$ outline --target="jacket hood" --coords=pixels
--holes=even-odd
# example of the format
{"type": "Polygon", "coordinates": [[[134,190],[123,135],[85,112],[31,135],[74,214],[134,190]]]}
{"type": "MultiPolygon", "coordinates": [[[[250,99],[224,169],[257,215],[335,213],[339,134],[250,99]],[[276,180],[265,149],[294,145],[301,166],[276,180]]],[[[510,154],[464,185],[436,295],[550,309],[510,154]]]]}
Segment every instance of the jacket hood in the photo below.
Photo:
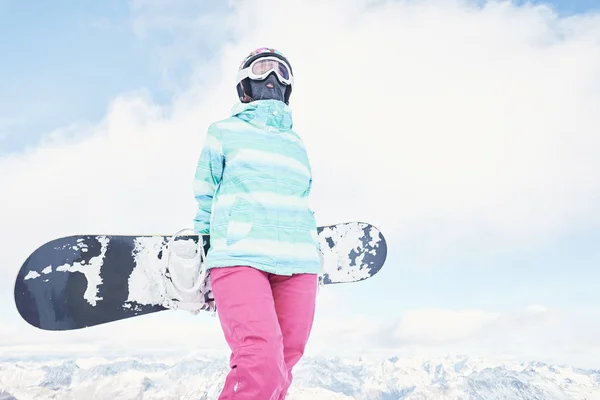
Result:
{"type": "Polygon", "coordinates": [[[238,103],[233,106],[231,114],[259,128],[273,127],[279,130],[291,130],[293,125],[292,112],[290,107],[281,101],[275,100],[257,100],[249,103],[238,103]]]}

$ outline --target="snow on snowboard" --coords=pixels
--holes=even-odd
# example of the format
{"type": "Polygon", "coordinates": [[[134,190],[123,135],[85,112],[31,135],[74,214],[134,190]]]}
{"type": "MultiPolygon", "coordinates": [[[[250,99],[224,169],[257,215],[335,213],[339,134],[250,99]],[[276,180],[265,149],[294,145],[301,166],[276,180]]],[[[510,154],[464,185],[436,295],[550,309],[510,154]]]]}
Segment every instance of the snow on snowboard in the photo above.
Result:
{"type": "MultiPolygon", "coordinates": [[[[76,235],[53,240],[36,249],[26,260],[17,275],[14,294],[16,306],[21,316],[30,324],[40,329],[57,331],[78,329],[170,309],[186,309],[195,313],[201,310],[213,310],[219,306],[212,303],[209,280],[202,279],[202,286],[195,292],[195,304],[185,304],[183,297],[177,297],[182,293],[173,290],[173,277],[168,266],[172,266],[178,260],[189,259],[189,253],[207,253],[211,244],[209,235],[202,236],[204,247],[198,246],[198,234],[177,236],[149,235],[76,235]]],[[[356,282],[370,278],[382,269],[387,253],[386,240],[377,228],[367,223],[359,222],[347,222],[338,224],[318,227],[318,235],[323,263],[319,280],[322,285],[356,282]]]]}

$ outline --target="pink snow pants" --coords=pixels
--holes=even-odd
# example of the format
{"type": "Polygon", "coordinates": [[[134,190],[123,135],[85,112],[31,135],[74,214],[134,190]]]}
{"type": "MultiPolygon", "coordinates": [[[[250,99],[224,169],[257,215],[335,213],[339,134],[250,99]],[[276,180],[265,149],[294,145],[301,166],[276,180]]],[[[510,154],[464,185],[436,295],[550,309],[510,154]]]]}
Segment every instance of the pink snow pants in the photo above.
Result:
{"type": "Polygon", "coordinates": [[[217,311],[225,338],[232,351],[230,359],[230,370],[218,400],[283,400],[292,381],[292,369],[303,355],[313,324],[317,286],[317,274],[300,274],[289,276],[274,275],[246,266],[228,267],[214,268],[210,270],[212,290],[217,307],[217,311]]]}

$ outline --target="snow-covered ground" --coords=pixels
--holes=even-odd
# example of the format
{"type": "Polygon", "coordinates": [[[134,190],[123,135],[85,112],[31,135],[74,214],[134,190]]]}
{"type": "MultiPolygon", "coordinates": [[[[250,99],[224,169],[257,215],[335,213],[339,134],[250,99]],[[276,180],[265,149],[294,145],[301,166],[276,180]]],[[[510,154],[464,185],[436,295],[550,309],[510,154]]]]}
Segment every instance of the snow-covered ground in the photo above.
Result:
{"type": "MultiPolygon", "coordinates": [[[[537,362],[522,363],[456,356],[435,359],[403,359],[396,357],[380,359],[305,358],[297,367],[293,386],[288,396],[290,400],[355,400],[476,399],[486,400],[501,399],[561,400],[566,399],[588,400],[600,399],[600,370],[587,370],[564,366],[549,365],[537,362]]],[[[107,359],[94,357],[52,359],[0,358],[0,400],[55,399],[141,399],[145,400],[172,399],[216,399],[227,372],[227,359],[194,354],[179,358],[139,356],[107,359]]]]}

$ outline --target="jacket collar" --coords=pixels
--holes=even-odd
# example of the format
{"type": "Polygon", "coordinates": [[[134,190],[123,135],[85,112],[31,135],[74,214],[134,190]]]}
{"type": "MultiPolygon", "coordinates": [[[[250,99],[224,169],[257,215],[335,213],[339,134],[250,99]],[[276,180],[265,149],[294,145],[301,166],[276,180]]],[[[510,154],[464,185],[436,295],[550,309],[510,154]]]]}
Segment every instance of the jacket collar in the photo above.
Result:
{"type": "Polygon", "coordinates": [[[273,127],[279,130],[290,130],[293,125],[291,108],[283,102],[276,100],[257,100],[249,103],[238,103],[233,106],[232,111],[232,115],[260,128],[273,127]]]}

